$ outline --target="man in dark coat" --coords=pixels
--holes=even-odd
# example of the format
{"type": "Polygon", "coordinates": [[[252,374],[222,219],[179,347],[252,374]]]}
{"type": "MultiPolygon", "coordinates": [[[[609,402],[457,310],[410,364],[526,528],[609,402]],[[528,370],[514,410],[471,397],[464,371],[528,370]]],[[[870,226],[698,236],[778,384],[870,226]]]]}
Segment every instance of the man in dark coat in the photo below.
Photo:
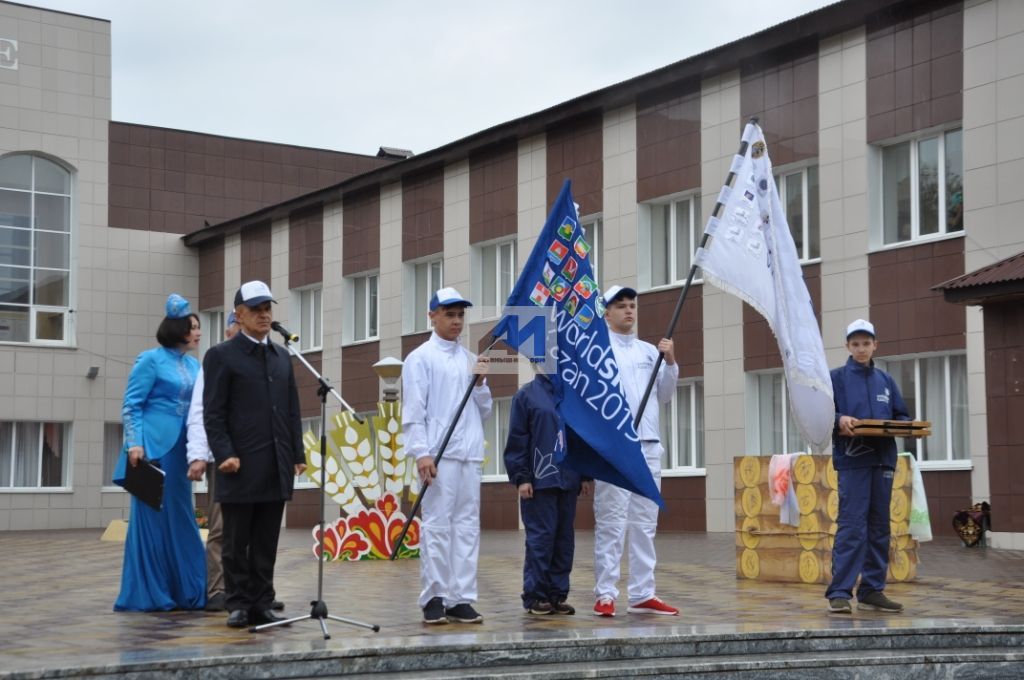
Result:
{"type": "Polygon", "coordinates": [[[275,594],[273,579],[279,533],[285,502],[291,499],[294,477],[306,470],[298,395],[290,357],[286,349],[269,341],[274,298],[265,282],[251,281],[242,285],[235,297],[235,313],[242,330],[234,338],[209,349],[204,359],[204,420],[209,446],[217,465],[215,495],[221,505],[223,520],[223,558],[228,626],[238,628],[284,620],[271,610],[275,594]]]}

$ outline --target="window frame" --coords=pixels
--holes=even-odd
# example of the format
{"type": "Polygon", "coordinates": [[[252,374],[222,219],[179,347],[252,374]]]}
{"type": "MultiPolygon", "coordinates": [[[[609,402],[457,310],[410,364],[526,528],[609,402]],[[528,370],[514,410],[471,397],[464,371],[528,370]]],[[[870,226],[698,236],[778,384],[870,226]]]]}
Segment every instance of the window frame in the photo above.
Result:
{"type": "MultiPolygon", "coordinates": [[[[638,265],[638,290],[642,292],[667,289],[684,285],[690,270],[678,273],[676,259],[678,231],[677,205],[684,201],[689,201],[690,235],[690,269],[693,265],[693,260],[704,231],[704,219],[701,202],[702,198],[700,188],[695,188],[685,191],[672,194],[638,204],[638,245],[637,249],[638,265]],[[657,206],[667,206],[669,210],[669,220],[667,252],[671,254],[668,260],[670,271],[666,272],[667,282],[654,284],[651,277],[654,270],[653,256],[654,248],[652,241],[652,209],[657,206]]],[[[691,285],[699,285],[704,283],[698,267],[691,285]]]]}
{"type": "Polygon", "coordinates": [[[380,270],[373,270],[350,276],[344,277],[346,305],[345,316],[345,323],[343,327],[343,345],[352,345],[380,341],[380,270]],[[357,281],[364,279],[368,282],[374,280],[375,295],[371,294],[371,289],[368,284],[365,289],[367,298],[364,302],[365,316],[363,323],[367,333],[366,337],[356,337],[356,320],[355,316],[356,308],[357,281]],[[370,323],[372,317],[376,318],[376,331],[374,335],[369,335],[370,323]],[[371,304],[371,296],[373,296],[373,304],[371,304]]]}
{"type": "Polygon", "coordinates": [[[435,291],[444,287],[444,259],[443,254],[437,254],[407,261],[403,265],[404,290],[413,292],[409,295],[403,295],[403,335],[430,332],[432,327],[428,316],[430,299],[435,291]],[[417,300],[416,291],[417,269],[422,266],[427,266],[427,289],[425,298],[417,300]],[[433,281],[434,264],[439,264],[438,281],[433,281]],[[424,328],[417,328],[417,322],[422,319],[424,328]]]}
{"type": "Polygon", "coordinates": [[[604,262],[604,222],[602,213],[595,213],[580,218],[580,224],[583,228],[584,237],[591,249],[589,254],[592,271],[592,277],[601,291],[605,288],[602,282],[602,269],[604,262]]]}
{"type": "Polygon", "coordinates": [[[746,441],[748,451],[757,452],[751,455],[772,455],[776,453],[812,453],[809,443],[805,441],[790,413],[791,406],[789,399],[787,378],[783,368],[747,372],[746,411],[748,418],[748,423],[746,427],[746,441]],[[768,376],[781,376],[780,389],[775,398],[781,398],[782,426],[782,443],[784,448],[789,438],[789,430],[790,426],[796,429],[795,435],[803,445],[802,449],[789,450],[761,453],[768,449],[761,440],[761,399],[760,378],[768,376]]]}
{"type": "MultiPolygon", "coordinates": [[[[819,164],[816,160],[788,165],[773,168],[773,176],[779,196],[780,203],[785,214],[787,207],[787,195],[789,187],[788,177],[799,172],[801,177],[801,190],[803,223],[802,228],[802,245],[798,250],[798,255],[801,265],[821,262],[821,223],[820,198],[821,176],[819,164]],[[818,192],[817,223],[812,226],[810,222],[811,206],[809,174],[812,168],[818,173],[818,192]],[[817,244],[819,254],[813,257],[809,255],[812,230],[816,232],[814,240],[817,244]]],[[[789,220],[787,214],[787,225],[789,220]]]]}
{"type": "MultiPolygon", "coordinates": [[[[934,426],[943,427],[947,447],[944,458],[936,460],[922,460],[920,447],[915,443],[913,447],[906,446],[908,438],[898,438],[898,447],[902,450],[911,450],[923,470],[962,469],[972,469],[973,465],[970,448],[970,414],[966,408],[963,425],[964,429],[964,438],[967,448],[962,458],[952,458],[953,434],[951,365],[950,358],[954,356],[964,357],[964,392],[966,401],[968,386],[968,380],[966,351],[948,351],[881,357],[874,358],[876,365],[897,380],[891,369],[893,363],[913,362],[915,393],[913,397],[916,412],[910,414],[913,420],[923,420],[927,418],[918,410],[924,401],[921,394],[922,385],[921,374],[923,360],[939,358],[943,359],[942,373],[943,381],[942,395],[943,399],[943,412],[940,416],[941,420],[934,418],[930,419],[934,426]]],[[[898,385],[905,402],[907,399],[903,387],[898,385]]],[[[924,440],[923,445],[927,446],[930,442],[924,440]]]]}
{"type": "Polygon", "coordinates": [[[504,467],[503,454],[509,429],[512,397],[492,397],[492,410],[483,423],[485,450],[485,460],[482,464],[482,481],[486,483],[503,482],[508,484],[509,480],[504,467]],[[495,458],[493,472],[487,464],[489,456],[488,443],[494,443],[493,452],[495,458]],[[504,428],[505,438],[500,437],[503,431],[501,418],[504,418],[504,428]]]}
{"type": "Polygon", "coordinates": [[[872,252],[911,246],[936,241],[963,237],[966,233],[966,225],[962,221],[960,230],[949,231],[946,216],[946,180],[938,182],[939,228],[936,233],[921,235],[920,230],[920,144],[933,139],[938,140],[938,162],[937,174],[944,179],[946,174],[946,136],[954,132],[960,132],[961,159],[961,194],[964,170],[963,163],[963,126],[961,121],[955,124],[931,128],[893,138],[884,142],[870,145],[869,164],[869,176],[874,178],[870,206],[871,213],[875,226],[870,231],[870,248],[872,252]],[[909,150],[910,196],[910,237],[906,240],[885,243],[885,193],[884,150],[907,142],[909,150]]]}
{"type": "Polygon", "coordinates": [[[515,284],[518,271],[517,267],[518,249],[517,236],[513,235],[485,242],[472,244],[472,298],[474,305],[470,309],[471,320],[475,322],[499,318],[506,302],[515,284]],[[493,284],[495,300],[488,300],[485,296],[484,291],[485,255],[490,248],[494,248],[495,255],[493,284]],[[510,246],[509,256],[511,260],[508,273],[507,286],[503,286],[502,277],[501,256],[502,248],[505,244],[510,246]],[[502,290],[507,287],[508,292],[503,297],[502,290]]]}
{"type": "Polygon", "coordinates": [[[6,307],[21,307],[28,311],[28,340],[0,340],[0,345],[55,347],[75,347],[75,308],[77,304],[77,218],[77,207],[74,198],[76,194],[76,174],[71,166],[58,158],[47,154],[20,151],[0,155],[0,161],[21,156],[29,158],[31,170],[28,190],[9,186],[0,186],[0,190],[28,194],[30,207],[29,224],[27,228],[14,225],[1,225],[5,228],[27,231],[30,235],[28,251],[29,265],[11,265],[29,271],[29,300],[28,304],[14,303],[1,303],[6,307]],[[65,234],[64,232],[41,228],[36,223],[36,196],[51,196],[67,198],[67,217],[68,259],[67,268],[42,267],[36,264],[35,247],[39,233],[65,234]],[[34,302],[37,271],[50,272],[67,272],[67,306],[38,304],[34,302]],[[67,175],[67,193],[36,190],[36,160],[44,160],[56,166],[67,175]],[[59,340],[38,338],[38,316],[42,313],[56,313],[62,316],[63,338],[59,340]]]}
{"type": "Polygon", "coordinates": [[[11,486],[0,486],[0,494],[7,493],[36,493],[73,492],[72,478],[74,469],[72,460],[73,450],[73,421],[4,420],[0,422],[12,425],[10,460],[11,486]],[[36,453],[37,461],[36,483],[32,486],[13,486],[16,461],[17,426],[24,424],[36,424],[39,429],[39,441],[36,453]],[[61,484],[57,486],[42,486],[43,466],[43,449],[45,441],[45,435],[43,428],[48,425],[57,425],[61,427],[61,484]]]}
{"type": "Polygon", "coordinates": [[[298,321],[299,335],[299,353],[315,352],[322,351],[323,347],[323,284],[317,284],[294,290],[294,306],[295,316],[298,321]],[[311,324],[313,333],[304,333],[306,315],[312,315],[311,324]],[[307,344],[310,334],[317,341],[307,344]]]}
{"type": "MultiPolygon", "coordinates": [[[[668,457],[668,465],[662,464],[662,477],[673,477],[707,476],[707,457],[703,454],[704,466],[693,465],[693,461],[687,461],[687,464],[680,464],[680,454],[679,439],[680,429],[677,416],[679,412],[678,402],[681,390],[688,390],[690,394],[690,412],[688,416],[690,420],[691,452],[695,458],[698,451],[698,435],[705,431],[704,404],[703,406],[704,384],[703,378],[685,378],[678,381],[670,403],[663,405],[669,409],[670,424],[664,423],[664,410],[659,414],[663,431],[662,445],[668,457]],[[698,424],[696,418],[698,405],[697,392],[700,387],[701,418],[698,424]],[[669,441],[663,441],[666,428],[669,441]]],[[[706,449],[706,438],[704,438],[704,449],[706,449]]]]}
{"type": "Polygon", "coordinates": [[[226,315],[223,309],[215,309],[203,310],[199,314],[202,333],[200,341],[199,354],[201,356],[205,355],[206,351],[223,340],[225,329],[226,315]]]}

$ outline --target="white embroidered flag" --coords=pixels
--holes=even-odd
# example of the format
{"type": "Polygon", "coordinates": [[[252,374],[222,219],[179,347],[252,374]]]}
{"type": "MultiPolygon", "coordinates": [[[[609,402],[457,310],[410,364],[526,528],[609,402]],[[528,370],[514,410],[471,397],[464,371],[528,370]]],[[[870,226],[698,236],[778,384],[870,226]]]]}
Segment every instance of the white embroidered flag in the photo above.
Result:
{"type": "Polygon", "coordinates": [[[699,248],[694,262],[702,268],[704,279],[748,303],[764,316],[778,341],[787,380],[793,419],[814,453],[820,453],[830,444],[834,421],[834,399],[821,334],[803,276],[795,245],[779,199],[762,131],[752,122],[744,129],[743,140],[747,142],[746,153],[734,157],[730,170],[737,175],[733,187],[724,186],[718,197],[723,206],[719,217],[710,217],[705,230],[711,237],[704,248],[699,248]]]}

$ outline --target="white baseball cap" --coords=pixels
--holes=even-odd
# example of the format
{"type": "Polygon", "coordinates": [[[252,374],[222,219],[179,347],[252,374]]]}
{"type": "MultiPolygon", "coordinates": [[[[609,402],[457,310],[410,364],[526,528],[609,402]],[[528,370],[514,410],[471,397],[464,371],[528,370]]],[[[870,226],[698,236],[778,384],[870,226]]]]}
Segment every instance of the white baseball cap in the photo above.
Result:
{"type": "Polygon", "coordinates": [[[429,308],[432,312],[440,306],[446,306],[457,305],[472,306],[472,303],[463,297],[459,291],[451,287],[447,287],[437,290],[433,295],[429,304],[429,308]]]}
{"type": "Polygon", "coordinates": [[[236,307],[243,304],[249,307],[256,307],[267,301],[276,302],[267,284],[258,280],[243,283],[236,293],[234,301],[236,307]]]}
{"type": "Polygon", "coordinates": [[[637,298],[637,291],[632,288],[619,285],[613,285],[607,289],[602,296],[602,299],[606,305],[610,305],[617,297],[624,295],[633,298],[637,298]]]}
{"type": "Polygon", "coordinates": [[[872,336],[872,339],[876,337],[875,329],[872,323],[863,319],[857,319],[848,325],[846,331],[847,341],[851,335],[858,332],[866,333],[872,336]]]}

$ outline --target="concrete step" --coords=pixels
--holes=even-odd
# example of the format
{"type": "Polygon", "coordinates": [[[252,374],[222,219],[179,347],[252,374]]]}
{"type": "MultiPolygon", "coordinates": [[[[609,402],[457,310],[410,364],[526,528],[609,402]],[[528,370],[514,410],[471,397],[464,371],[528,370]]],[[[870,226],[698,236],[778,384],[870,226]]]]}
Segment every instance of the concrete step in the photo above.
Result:
{"type": "Polygon", "coordinates": [[[712,628],[632,628],[595,630],[591,634],[572,636],[538,633],[504,635],[483,633],[411,638],[367,638],[321,642],[313,629],[308,650],[276,653],[228,651],[227,655],[188,659],[170,659],[26,672],[0,673],[3,680],[43,680],[51,678],[178,680],[185,678],[274,678],[315,679],[360,677],[381,680],[414,677],[418,680],[441,678],[507,678],[546,680],[569,678],[669,677],[766,679],[783,678],[916,678],[989,677],[1024,678],[1024,625],[992,625],[922,622],[918,626],[902,628],[871,628],[853,620],[846,629],[745,632],[712,628]]]}

